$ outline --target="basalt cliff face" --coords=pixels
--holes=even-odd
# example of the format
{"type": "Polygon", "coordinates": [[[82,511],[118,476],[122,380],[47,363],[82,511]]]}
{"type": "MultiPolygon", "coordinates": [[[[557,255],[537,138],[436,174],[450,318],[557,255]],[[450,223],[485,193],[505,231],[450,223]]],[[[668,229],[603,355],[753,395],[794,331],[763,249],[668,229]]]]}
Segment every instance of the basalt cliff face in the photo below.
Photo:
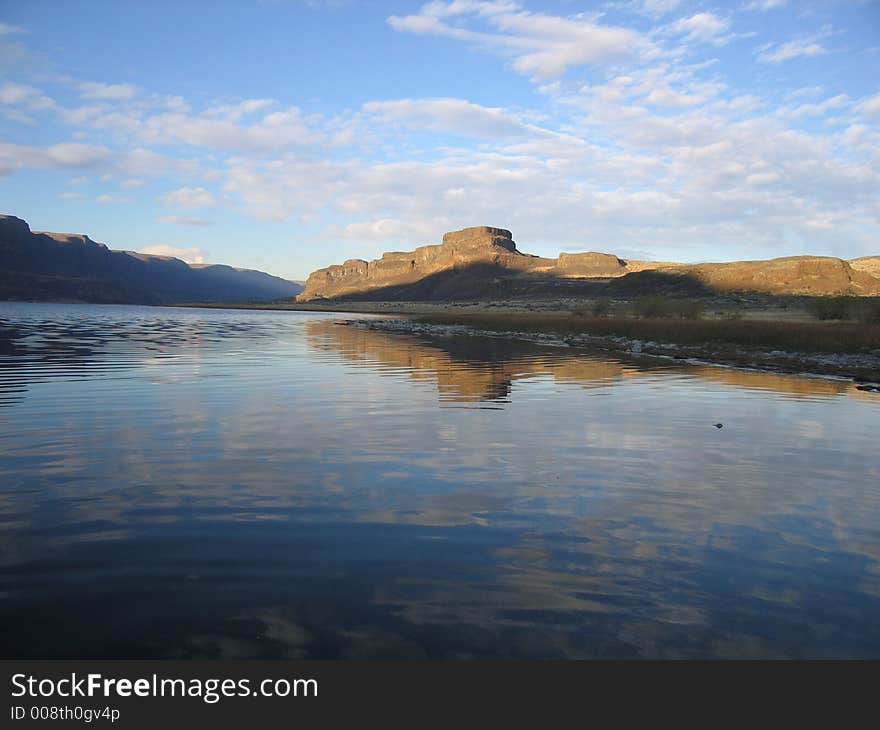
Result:
{"type": "Polygon", "coordinates": [[[193,302],[267,301],[292,297],[302,290],[301,285],[259,271],[234,268],[226,265],[190,265],[177,258],[113,250],[85,235],[32,232],[26,221],[10,215],[0,215],[0,299],[39,301],[75,301],[105,303],[165,304],[193,302]]]}
{"type": "Polygon", "coordinates": [[[869,274],[875,277],[880,277],[880,256],[867,256],[859,258],[850,261],[851,266],[855,269],[869,274]]]}
{"type": "Polygon", "coordinates": [[[551,268],[556,261],[522,254],[517,250],[510,231],[491,227],[474,227],[444,234],[442,244],[422,246],[411,252],[387,252],[379,259],[370,262],[354,259],[313,272],[307,280],[304,291],[296,298],[301,301],[325,298],[330,299],[384,290],[400,290],[442,273],[461,271],[474,267],[478,268],[491,267],[514,272],[551,268]]]}
{"type": "Polygon", "coordinates": [[[873,274],[872,257],[851,262],[831,257],[800,256],[767,260],[700,264],[682,264],[621,259],[609,253],[562,253],[555,259],[538,257],[520,252],[507,229],[481,226],[444,234],[442,244],[422,246],[411,252],[390,252],[373,261],[354,259],[313,272],[297,300],[303,302],[325,299],[402,300],[452,300],[464,298],[499,298],[523,296],[618,294],[624,296],[659,293],[695,295],[716,292],[749,291],[783,295],[849,294],[867,296],[880,296],[880,279],[873,274]]]}

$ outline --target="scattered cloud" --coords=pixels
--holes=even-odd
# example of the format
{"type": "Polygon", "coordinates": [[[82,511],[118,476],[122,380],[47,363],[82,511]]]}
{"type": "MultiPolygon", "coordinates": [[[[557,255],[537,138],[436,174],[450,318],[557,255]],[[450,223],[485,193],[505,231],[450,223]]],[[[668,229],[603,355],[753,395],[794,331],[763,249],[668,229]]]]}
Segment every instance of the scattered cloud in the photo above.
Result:
{"type": "Polygon", "coordinates": [[[722,44],[728,41],[726,34],[730,26],[730,22],[709,12],[703,12],[673,22],[669,27],[669,32],[682,35],[685,42],[698,42],[722,44]]]}
{"type": "Polygon", "coordinates": [[[880,93],[879,93],[862,100],[857,106],[858,111],[865,115],[880,119],[880,93]]]}
{"type": "Polygon", "coordinates": [[[268,113],[256,120],[245,122],[236,111],[227,116],[220,116],[217,108],[198,114],[192,114],[186,111],[173,111],[161,110],[155,113],[144,113],[138,110],[124,112],[108,110],[102,107],[86,106],[67,112],[71,121],[97,129],[110,131],[139,140],[142,144],[160,146],[187,146],[206,149],[239,150],[260,154],[268,154],[293,146],[306,147],[326,140],[326,132],[317,129],[298,108],[293,107],[268,113]]]}
{"type": "Polygon", "coordinates": [[[189,208],[206,207],[213,206],[216,202],[215,198],[209,191],[202,187],[193,188],[187,187],[183,187],[160,196],[160,199],[164,204],[169,205],[189,208]]]}
{"type": "Polygon", "coordinates": [[[481,2],[474,0],[452,0],[447,2],[431,2],[423,6],[418,14],[405,16],[391,16],[387,21],[394,30],[422,35],[437,35],[464,41],[471,45],[510,58],[512,66],[518,72],[540,80],[547,80],[562,76],[572,67],[616,61],[634,54],[648,42],[634,29],[600,24],[593,18],[582,15],[569,17],[555,16],[523,10],[517,2],[481,2]],[[451,21],[476,21],[484,29],[476,30],[451,21]]]}
{"type": "Polygon", "coordinates": [[[22,105],[29,109],[47,109],[54,106],[54,102],[37,89],[31,86],[10,82],[0,85],[0,104],[7,105],[22,105]]]}
{"type": "Polygon", "coordinates": [[[781,8],[787,4],[787,0],[752,0],[745,5],[745,10],[766,11],[781,8]]]}
{"type": "Polygon", "coordinates": [[[204,249],[193,247],[179,247],[168,245],[154,245],[139,249],[138,253],[160,256],[177,258],[192,264],[204,264],[209,255],[204,249]]]}
{"type": "Polygon", "coordinates": [[[496,138],[530,135],[544,131],[519,121],[503,109],[486,107],[462,99],[450,98],[434,98],[430,99],[406,99],[368,102],[363,106],[366,111],[377,115],[383,120],[419,129],[477,137],[496,138]]]}
{"type": "Polygon", "coordinates": [[[331,226],[326,232],[326,237],[361,241],[380,242],[384,244],[391,241],[395,241],[404,244],[436,242],[438,231],[444,231],[455,226],[454,220],[444,217],[434,218],[423,220],[404,220],[388,218],[355,222],[342,226],[331,226]]]}
{"type": "Polygon", "coordinates": [[[270,99],[248,99],[232,104],[225,104],[212,107],[205,112],[205,116],[223,118],[235,121],[277,104],[276,100],[270,99]]]}
{"type": "Polygon", "coordinates": [[[96,201],[102,203],[125,203],[129,202],[129,198],[120,197],[109,194],[102,194],[96,197],[96,201]]]}
{"type": "Polygon", "coordinates": [[[214,225],[212,221],[202,218],[197,217],[175,216],[159,217],[159,223],[170,225],[177,225],[202,227],[214,225]]]}
{"type": "Polygon", "coordinates": [[[652,16],[660,16],[676,11],[681,4],[682,0],[643,0],[633,3],[632,8],[638,12],[652,16]]]}
{"type": "Polygon", "coordinates": [[[132,99],[137,95],[138,91],[136,87],[128,83],[112,84],[88,81],[77,84],[77,88],[81,96],[87,99],[117,101],[124,101],[132,99]]]}
{"type": "Polygon", "coordinates": [[[840,94],[817,103],[804,103],[790,110],[783,110],[782,113],[792,118],[797,118],[823,115],[829,111],[843,108],[851,104],[851,100],[849,96],[845,94],[840,94]]]}
{"type": "MultiPolygon", "coordinates": [[[[393,31],[440,39],[492,57],[479,61],[508,68],[532,82],[535,94],[434,96],[358,100],[352,107],[314,114],[287,99],[222,97],[200,102],[126,84],[69,79],[52,83],[35,74],[0,83],[0,107],[8,120],[47,122],[28,144],[14,144],[30,131],[17,126],[0,144],[0,176],[26,169],[57,170],[70,185],[103,184],[90,193],[49,191],[65,200],[92,199],[102,190],[132,191],[148,183],[158,191],[136,201],[171,206],[163,212],[196,212],[221,203],[250,218],[312,226],[310,234],[366,257],[395,245],[437,242],[444,231],[474,222],[511,227],[526,250],[555,255],[562,247],[642,251],[647,240],[670,256],[704,259],[707,248],[735,257],[803,252],[806,243],[828,252],[845,240],[876,247],[880,192],[880,97],[875,86],[839,85],[832,75],[799,74],[798,63],[778,68],[762,65],[825,55],[830,25],[795,40],[768,34],[758,49],[728,42],[745,36],[741,26],[761,19],[740,11],[768,11],[783,5],[777,0],[694,6],[675,0],[620,0],[608,4],[605,13],[550,14],[513,1],[445,0],[422,4],[415,13],[386,19],[393,31]],[[748,67],[729,71],[733,54],[748,67]]],[[[208,218],[152,213],[168,226],[211,226],[208,218]]],[[[201,250],[154,245],[148,251],[197,260],[201,250]]],[[[121,202],[126,199],[102,193],[99,202],[121,202]]]]}
{"type": "Polygon", "coordinates": [[[826,54],[828,52],[818,41],[816,37],[795,40],[780,44],[773,44],[762,46],[756,58],[762,62],[779,63],[801,57],[813,57],[826,54]]]}
{"type": "Polygon", "coordinates": [[[5,162],[14,168],[24,167],[43,168],[93,168],[99,166],[113,156],[113,152],[107,147],[72,142],[55,144],[47,147],[36,147],[0,142],[0,161],[5,162]]]}

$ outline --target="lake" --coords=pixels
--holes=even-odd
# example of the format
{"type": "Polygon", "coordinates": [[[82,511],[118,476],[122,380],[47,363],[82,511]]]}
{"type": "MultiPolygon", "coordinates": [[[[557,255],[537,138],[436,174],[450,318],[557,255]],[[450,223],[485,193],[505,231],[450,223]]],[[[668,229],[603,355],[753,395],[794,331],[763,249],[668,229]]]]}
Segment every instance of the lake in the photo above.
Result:
{"type": "Polygon", "coordinates": [[[476,337],[416,338],[338,324],[356,315],[114,306],[0,303],[0,633],[4,658],[653,658],[880,657],[880,395],[858,391],[850,383],[667,362],[629,361],[562,348],[476,337]]]}

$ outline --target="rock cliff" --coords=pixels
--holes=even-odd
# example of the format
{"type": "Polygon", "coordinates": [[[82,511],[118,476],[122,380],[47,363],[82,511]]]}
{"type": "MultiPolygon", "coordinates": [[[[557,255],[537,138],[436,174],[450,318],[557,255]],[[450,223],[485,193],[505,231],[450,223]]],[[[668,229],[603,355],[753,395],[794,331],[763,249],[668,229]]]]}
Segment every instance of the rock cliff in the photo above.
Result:
{"type": "Polygon", "coordinates": [[[479,226],[444,234],[441,244],[421,246],[410,252],[390,252],[373,261],[354,259],[312,272],[298,301],[326,299],[449,300],[460,298],[502,298],[509,296],[577,295],[586,286],[592,287],[589,294],[634,295],[657,293],[691,295],[714,291],[752,291],[770,294],[827,294],[880,295],[880,279],[872,274],[875,256],[850,262],[831,257],[800,256],[768,260],[694,265],[621,259],[609,253],[561,253],[556,260],[520,253],[507,229],[479,226]],[[597,283],[603,282],[604,291],[596,291],[597,283]]]}
{"type": "Polygon", "coordinates": [[[0,299],[156,304],[229,301],[266,301],[294,296],[302,289],[300,285],[259,271],[238,269],[223,265],[190,265],[177,258],[113,250],[85,235],[32,232],[25,221],[14,216],[0,215],[0,299]]]}
{"type": "Polygon", "coordinates": [[[387,252],[379,259],[369,262],[358,259],[347,260],[341,265],[334,265],[313,272],[307,280],[304,291],[296,298],[300,301],[340,297],[415,283],[431,276],[476,265],[488,265],[516,271],[539,267],[542,262],[554,262],[518,252],[509,230],[484,226],[468,228],[444,234],[441,244],[422,246],[411,252],[387,252]]]}
{"type": "Polygon", "coordinates": [[[868,256],[854,259],[849,262],[854,269],[867,273],[875,277],[880,277],[880,256],[868,256]]]}

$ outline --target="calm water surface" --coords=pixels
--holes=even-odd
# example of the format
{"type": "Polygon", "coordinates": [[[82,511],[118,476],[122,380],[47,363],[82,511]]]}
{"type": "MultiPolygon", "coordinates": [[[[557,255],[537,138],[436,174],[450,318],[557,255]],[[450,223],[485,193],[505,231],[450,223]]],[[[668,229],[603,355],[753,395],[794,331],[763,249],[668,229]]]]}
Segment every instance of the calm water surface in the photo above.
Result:
{"type": "Polygon", "coordinates": [[[0,303],[0,638],[3,657],[398,658],[542,657],[880,657],[880,397],[841,383],[702,367],[641,364],[499,340],[462,337],[419,339],[338,325],[345,315],[100,306],[0,303]]]}

